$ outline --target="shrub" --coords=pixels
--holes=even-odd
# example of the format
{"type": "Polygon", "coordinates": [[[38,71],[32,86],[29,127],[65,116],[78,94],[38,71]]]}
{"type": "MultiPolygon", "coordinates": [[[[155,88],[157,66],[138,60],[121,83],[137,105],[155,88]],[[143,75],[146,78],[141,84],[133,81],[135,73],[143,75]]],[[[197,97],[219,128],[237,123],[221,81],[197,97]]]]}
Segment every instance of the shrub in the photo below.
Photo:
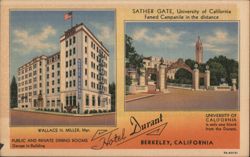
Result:
{"type": "Polygon", "coordinates": [[[89,112],[90,111],[86,110],[85,109],[84,114],[88,114],[89,112]]]}
{"type": "Polygon", "coordinates": [[[72,113],[76,114],[77,112],[76,111],[72,111],[72,113]]]}
{"type": "Polygon", "coordinates": [[[54,112],[54,109],[52,107],[51,111],[54,112]]]}
{"type": "Polygon", "coordinates": [[[100,109],[97,111],[100,113],[104,112],[100,109]]]}
{"type": "Polygon", "coordinates": [[[97,110],[96,111],[94,108],[93,113],[98,113],[97,110]]]}
{"type": "Polygon", "coordinates": [[[59,109],[57,108],[56,107],[55,112],[59,112],[59,109]]]}
{"type": "Polygon", "coordinates": [[[111,110],[108,110],[108,112],[111,112],[111,110]]]}
{"type": "Polygon", "coordinates": [[[106,113],[107,111],[108,110],[103,110],[103,113],[106,113]]]}

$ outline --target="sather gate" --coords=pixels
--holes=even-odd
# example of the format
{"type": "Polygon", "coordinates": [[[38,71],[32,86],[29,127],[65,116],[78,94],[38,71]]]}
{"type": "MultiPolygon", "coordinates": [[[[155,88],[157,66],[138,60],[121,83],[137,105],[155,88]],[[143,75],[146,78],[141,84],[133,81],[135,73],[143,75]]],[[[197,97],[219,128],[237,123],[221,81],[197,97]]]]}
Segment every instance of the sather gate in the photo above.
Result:
{"type": "Polygon", "coordinates": [[[156,79],[157,77],[156,84],[156,88],[160,90],[159,91],[164,93],[167,92],[167,74],[169,70],[174,69],[181,68],[186,70],[192,74],[192,87],[194,90],[198,90],[199,88],[199,80],[200,78],[204,78],[205,87],[207,90],[210,85],[210,71],[208,70],[208,66],[206,66],[206,70],[205,73],[200,73],[198,67],[198,65],[196,64],[194,69],[193,70],[182,60],[184,59],[179,59],[174,63],[169,66],[165,65],[163,59],[161,59],[161,62],[158,69],[156,68],[152,68],[142,69],[140,70],[139,85],[142,86],[148,85],[148,81],[147,79],[150,73],[151,74],[156,74],[156,79]]]}

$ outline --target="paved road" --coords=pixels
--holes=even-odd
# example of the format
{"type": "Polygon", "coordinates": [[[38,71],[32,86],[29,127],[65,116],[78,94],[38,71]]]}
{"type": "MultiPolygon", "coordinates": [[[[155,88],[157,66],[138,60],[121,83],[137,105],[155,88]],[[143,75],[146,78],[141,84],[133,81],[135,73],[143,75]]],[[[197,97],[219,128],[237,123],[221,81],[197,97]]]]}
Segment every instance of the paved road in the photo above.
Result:
{"type": "Polygon", "coordinates": [[[18,125],[47,125],[45,126],[51,125],[60,126],[58,125],[63,125],[67,126],[68,125],[72,125],[97,126],[110,126],[115,125],[115,113],[105,114],[107,115],[87,116],[70,116],[58,115],[42,113],[28,112],[15,110],[11,110],[10,112],[11,118],[11,125],[15,126],[18,125]]]}
{"type": "Polygon", "coordinates": [[[127,102],[125,105],[125,110],[128,111],[147,111],[178,110],[184,111],[201,110],[233,110],[238,109],[238,92],[228,91],[194,91],[182,89],[179,89],[169,88],[170,93],[163,94],[159,94],[152,97],[145,98],[133,101],[127,102]]]}

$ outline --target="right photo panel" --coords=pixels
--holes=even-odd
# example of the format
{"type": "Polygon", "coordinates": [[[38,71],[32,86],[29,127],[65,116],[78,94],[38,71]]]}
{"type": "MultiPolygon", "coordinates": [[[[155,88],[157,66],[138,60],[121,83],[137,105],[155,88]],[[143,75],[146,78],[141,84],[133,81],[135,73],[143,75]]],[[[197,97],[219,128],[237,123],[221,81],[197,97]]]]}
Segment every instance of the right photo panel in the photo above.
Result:
{"type": "Polygon", "coordinates": [[[125,80],[126,87],[125,98],[125,111],[185,111],[208,110],[239,110],[238,93],[239,86],[238,73],[239,69],[238,62],[239,37],[238,30],[238,22],[168,22],[146,22],[142,21],[134,22],[127,21],[125,24],[125,80]]]}

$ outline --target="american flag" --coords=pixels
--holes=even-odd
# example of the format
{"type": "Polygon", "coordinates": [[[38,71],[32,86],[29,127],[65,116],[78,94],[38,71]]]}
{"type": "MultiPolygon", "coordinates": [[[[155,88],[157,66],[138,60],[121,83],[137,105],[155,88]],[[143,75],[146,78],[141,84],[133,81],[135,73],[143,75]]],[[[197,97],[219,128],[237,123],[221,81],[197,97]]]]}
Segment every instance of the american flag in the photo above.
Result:
{"type": "Polygon", "coordinates": [[[72,17],[72,12],[69,12],[64,14],[64,19],[65,21],[71,19],[72,17]]]}

